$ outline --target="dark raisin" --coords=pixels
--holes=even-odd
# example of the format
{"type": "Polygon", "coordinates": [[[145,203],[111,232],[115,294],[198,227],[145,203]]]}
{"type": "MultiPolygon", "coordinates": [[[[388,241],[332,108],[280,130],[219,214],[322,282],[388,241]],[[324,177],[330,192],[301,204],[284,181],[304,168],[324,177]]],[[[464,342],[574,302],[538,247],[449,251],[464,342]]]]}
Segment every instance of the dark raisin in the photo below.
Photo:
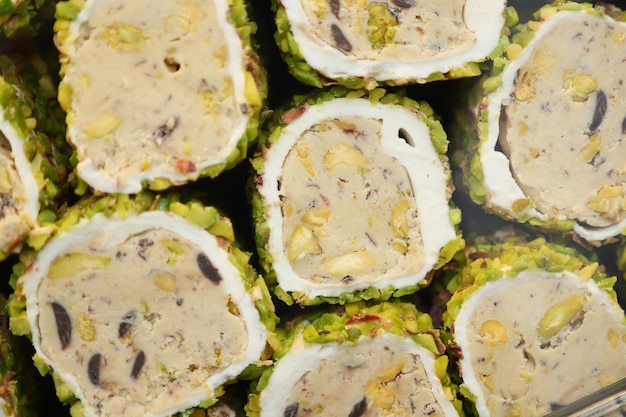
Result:
{"type": "Polygon", "coordinates": [[[622,122],[622,134],[625,135],[626,135],[626,117],[625,117],[622,122]]]}
{"type": "Polygon", "coordinates": [[[170,117],[164,124],[160,126],[152,132],[152,139],[159,145],[173,133],[177,126],[179,121],[178,117],[170,117]]]}
{"type": "Polygon", "coordinates": [[[340,0],[329,0],[329,3],[330,9],[332,13],[335,17],[339,18],[340,8],[340,0]]]}
{"type": "Polygon", "coordinates": [[[348,417],[360,417],[365,413],[367,405],[365,396],[360,401],[353,405],[352,410],[351,410],[348,417]]]}
{"type": "Polygon", "coordinates": [[[607,98],[605,93],[601,89],[597,94],[595,107],[593,115],[592,121],[589,127],[590,132],[595,132],[603,120],[607,110],[607,98]]]}
{"type": "Polygon", "coordinates": [[[119,338],[123,338],[128,335],[131,330],[135,320],[136,316],[136,310],[131,310],[125,315],[119,325],[118,330],[118,334],[119,338]]]}
{"type": "Polygon", "coordinates": [[[145,362],[145,354],[143,350],[140,350],[135,358],[131,372],[131,378],[136,379],[137,379],[138,375],[142,368],[145,362]]]}
{"type": "Polygon", "coordinates": [[[199,253],[197,257],[197,263],[202,273],[211,281],[216,284],[219,284],[221,280],[221,277],[219,273],[212,264],[207,255],[203,253],[199,253]]]}
{"type": "Polygon", "coordinates": [[[57,329],[57,333],[61,344],[61,348],[64,349],[68,346],[71,340],[72,326],[70,317],[67,311],[61,304],[57,302],[53,302],[52,307],[56,323],[57,329]]]}
{"type": "Polygon", "coordinates": [[[336,24],[332,24],[331,29],[334,41],[339,49],[344,52],[349,52],[352,50],[352,46],[345,36],[341,30],[336,24]]]}
{"type": "Polygon", "coordinates": [[[289,405],[285,410],[283,414],[283,417],[295,417],[297,414],[299,408],[299,404],[297,402],[289,405]]]}
{"type": "Polygon", "coordinates": [[[102,357],[100,353],[95,353],[97,354],[92,355],[88,363],[88,376],[90,381],[93,385],[100,386],[100,373],[101,361],[102,357]]]}
{"type": "Polygon", "coordinates": [[[143,238],[139,240],[138,245],[139,248],[137,253],[139,257],[140,257],[145,261],[147,260],[145,254],[148,248],[154,245],[154,241],[150,239],[146,238],[143,238]]]}
{"type": "Polygon", "coordinates": [[[409,8],[415,6],[416,4],[415,0],[392,0],[391,3],[400,8],[409,8]]]}

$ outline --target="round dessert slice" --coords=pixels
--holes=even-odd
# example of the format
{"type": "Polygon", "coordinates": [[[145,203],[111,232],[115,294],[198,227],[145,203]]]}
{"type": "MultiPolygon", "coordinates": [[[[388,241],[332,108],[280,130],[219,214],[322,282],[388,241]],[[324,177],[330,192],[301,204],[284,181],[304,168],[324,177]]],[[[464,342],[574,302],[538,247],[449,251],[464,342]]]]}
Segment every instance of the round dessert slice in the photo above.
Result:
{"type": "Polygon", "coordinates": [[[258,245],[262,263],[269,274],[268,281],[281,287],[277,290],[288,303],[292,301],[288,291],[298,303],[312,304],[324,301],[345,302],[353,298],[387,298],[400,288],[411,293],[428,283],[430,272],[450,258],[463,243],[455,230],[461,214],[450,206],[452,187],[446,152],[447,140],[440,124],[432,118],[432,109],[405,97],[389,95],[378,101],[373,97],[335,97],[329,93],[297,105],[276,119],[278,124],[261,144],[261,154],[254,163],[257,170],[257,192],[254,202],[258,245]]]}
{"type": "Polygon", "coordinates": [[[479,75],[480,71],[477,62],[485,60],[496,47],[505,27],[505,0],[449,0],[434,2],[423,2],[411,0],[397,0],[346,2],[339,0],[306,1],[298,0],[281,0],[277,2],[276,22],[277,28],[275,38],[292,73],[303,82],[320,87],[335,81],[347,85],[370,86],[378,83],[405,84],[440,79],[479,75]]]}
{"type": "MultiPolygon", "coordinates": [[[[195,406],[210,405],[222,393],[224,384],[234,381],[245,368],[260,360],[266,348],[268,307],[264,294],[268,292],[255,284],[257,278],[247,262],[248,257],[229,243],[228,238],[215,236],[203,229],[227,231],[229,223],[206,207],[170,202],[169,207],[184,216],[204,223],[201,228],[171,212],[155,210],[140,213],[122,212],[113,197],[93,203],[106,209],[117,208],[117,216],[110,217],[97,213],[49,240],[18,280],[14,308],[22,302],[27,312],[15,314],[12,325],[19,333],[29,329],[40,367],[53,370],[58,392],[66,393],[64,400],[81,400],[72,407],[81,407],[85,416],[123,415],[128,416],[168,416],[195,406]]],[[[151,206],[161,206],[165,202],[141,196],[151,206]]],[[[66,224],[72,224],[71,214],[66,224]]]]}
{"type": "Polygon", "coordinates": [[[571,249],[547,244],[540,239],[527,244],[507,243],[490,247],[484,246],[469,254],[470,262],[459,273],[459,288],[452,296],[445,315],[446,325],[453,329],[454,341],[460,350],[459,364],[464,385],[480,416],[525,415],[544,415],[626,377],[626,316],[617,302],[613,286],[616,277],[607,277],[596,262],[587,261],[571,249]]]}
{"type": "Polygon", "coordinates": [[[50,75],[46,74],[47,66],[41,57],[34,55],[30,57],[2,55],[0,61],[0,260],[21,249],[31,233],[35,233],[41,222],[54,219],[58,207],[68,193],[69,150],[64,139],[65,131],[59,106],[49,98],[57,95],[50,75]]]}
{"type": "Polygon", "coordinates": [[[180,0],[154,7],[151,2],[136,2],[91,0],[84,2],[70,0],[57,5],[56,41],[61,53],[61,73],[63,77],[59,91],[59,100],[67,112],[68,140],[77,148],[78,174],[94,189],[103,192],[134,193],[147,186],[159,189],[188,182],[202,176],[215,176],[244,159],[248,146],[256,139],[259,113],[265,97],[266,80],[249,38],[255,27],[248,21],[243,1],[216,0],[212,1],[180,0]]]}
{"type": "Polygon", "coordinates": [[[420,416],[458,416],[459,403],[446,372],[448,359],[442,352],[443,345],[427,314],[418,313],[413,305],[397,303],[385,303],[368,307],[361,303],[355,303],[336,313],[326,313],[311,323],[296,327],[274,367],[268,370],[256,388],[260,392],[252,396],[247,410],[252,417],[286,416],[295,417],[312,415],[321,416],[374,416],[391,415],[420,416]]]}
{"type": "Polygon", "coordinates": [[[626,24],[603,14],[603,8],[593,8],[590,4],[564,3],[558,6],[546,6],[535,14],[542,20],[527,22],[527,31],[516,34],[507,49],[508,60],[502,59],[493,75],[483,83],[487,94],[476,106],[480,142],[468,159],[468,180],[473,198],[487,208],[508,218],[575,233],[587,241],[603,241],[620,234],[626,225],[626,195],[624,189],[626,182],[623,166],[626,150],[623,140],[626,136],[626,93],[621,70],[625,55],[626,24]]]}

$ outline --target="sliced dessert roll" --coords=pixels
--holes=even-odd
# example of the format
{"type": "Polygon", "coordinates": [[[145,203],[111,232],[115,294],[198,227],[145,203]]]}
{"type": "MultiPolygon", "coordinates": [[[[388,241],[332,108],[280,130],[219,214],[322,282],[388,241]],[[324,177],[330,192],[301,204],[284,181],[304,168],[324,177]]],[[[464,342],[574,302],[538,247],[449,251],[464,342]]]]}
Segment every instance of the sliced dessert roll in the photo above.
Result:
{"type": "Polygon", "coordinates": [[[626,53],[626,23],[617,21],[604,14],[604,8],[582,3],[564,2],[558,5],[542,7],[535,15],[539,20],[528,21],[521,32],[514,34],[506,51],[506,56],[494,61],[493,74],[483,82],[484,96],[476,103],[475,114],[477,122],[478,142],[474,137],[467,142],[471,150],[466,165],[466,180],[474,200],[506,218],[572,233],[590,242],[604,242],[622,233],[626,226],[626,176],[623,165],[626,155],[626,91],[622,68],[626,53]]]}
{"type": "Polygon", "coordinates": [[[464,386],[462,390],[474,404],[479,416],[544,415],[626,377],[626,317],[616,300],[614,289],[615,277],[608,277],[597,262],[591,262],[572,249],[538,239],[529,243],[516,241],[493,244],[481,243],[468,252],[469,262],[459,273],[457,289],[448,303],[444,321],[453,332],[454,340],[460,351],[459,363],[464,386]]]}
{"type": "Polygon", "coordinates": [[[124,194],[81,203],[82,220],[71,211],[60,223],[65,231],[50,239],[18,280],[16,294],[12,302],[14,313],[12,328],[15,333],[30,333],[36,352],[36,362],[40,368],[52,371],[59,395],[64,402],[74,403],[72,409],[86,416],[167,416],[199,405],[205,407],[214,403],[226,384],[233,382],[247,366],[258,365],[266,351],[267,334],[275,324],[269,293],[248,262],[249,256],[232,244],[232,225],[213,208],[197,202],[183,204],[175,200],[159,199],[145,193],[132,200],[124,194]]]}
{"type": "Polygon", "coordinates": [[[18,252],[29,237],[41,224],[55,219],[57,209],[67,195],[68,172],[70,168],[69,151],[64,138],[65,131],[61,109],[52,98],[56,96],[55,87],[45,62],[38,56],[13,56],[2,55],[0,59],[0,260],[5,259],[9,254],[18,252]]]}
{"type": "Polygon", "coordinates": [[[274,367],[267,369],[255,388],[247,407],[250,417],[351,416],[458,416],[461,404],[456,397],[456,390],[447,373],[448,360],[438,331],[433,328],[431,319],[427,314],[418,312],[413,304],[385,302],[366,307],[364,302],[349,304],[335,312],[328,312],[309,323],[303,323],[287,333],[274,367]]]}
{"type": "MultiPolygon", "coordinates": [[[[480,74],[478,62],[485,60],[496,47],[505,29],[505,0],[448,0],[433,2],[409,0],[369,0],[361,1],[323,0],[317,1],[275,0],[277,30],[275,39],[293,75],[301,81],[319,87],[337,82],[354,87],[372,87],[382,82],[392,84],[420,83],[440,79],[473,76],[480,74]]],[[[516,13],[510,8],[511,18],[516,13]]]]}
{"type": "Polygon", "coordinates": [[[261,149],[253,164],[257,171],[253,201],[257,243],[261,262],[267,273],[268,282],[276,294],[287,303],[315,304],[323,302],[343,303],[356,299],[384,299],[413,292],[429,283],[431,271],[445,264],[464,243],[455,230],[460,220],[460,212],[451,206],[452,183],[446,154],[447,137],[427,104],[376,89],[368,98],[362,90],[346,93],[342,87],[307,98],[276,118],[270,134],[261,140],[261,149]]]}
{"type": "Polygon", "coordinates": [[[77,172],[95,191],[133,193],[145,188],[159,189],[182,184],[202,176],[213,177],[244,159],[249,145],[256,140],[259,114],[266,95],[266,76],[260,65],[250,37],[257,27],[248,20],[244,0],[177,0],[154,7],[153,2],[91,1],[67,0],[57,5],[56,42],[61,53],[61,84],[59,90],[59,100],[67,112],[68,140],[77,149],[77,172]]]}

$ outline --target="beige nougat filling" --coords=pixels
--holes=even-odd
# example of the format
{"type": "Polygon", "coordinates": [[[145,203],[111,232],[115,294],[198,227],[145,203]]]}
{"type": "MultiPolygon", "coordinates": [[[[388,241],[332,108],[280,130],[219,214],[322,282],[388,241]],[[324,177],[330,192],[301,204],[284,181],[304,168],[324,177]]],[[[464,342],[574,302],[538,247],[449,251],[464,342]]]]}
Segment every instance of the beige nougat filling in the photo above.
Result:
{"type": "Polygon", "coordinates": [[[475,45],[475,36],[465,25],[463,13],[465,0],[418,1],[414,0],[366,0],[354,1],[332,0],[317,0],[315,1],[302,1],[302,6],[307,14],[312,31],[324,42],[357,59],[386,60],[420,60],[441,59],[467,50],[475,45]]]}
{"type": "Polygon", "coordinates": [[[328,119],[315,125],[301,135],[284,162],[280,189],[283,217],[283,245],[293,268],[301,277],[319,283],[349,283],[353,281],[374,282],[382,276],[403,276],[419,271],[424,262],[418,215],[410,179],[406,170],[398,161],[380,149],[381,121],[357,116],[351,116],[340,119],[328,119]]]}
{"type": "MultiPolygon", "coordinates": [[[[80,38],[75,51],[70,57],[63,82],[71,88],[70,138],[79,149],[80,159],[90,159],[95,169],[121,183],[145,171],[153,171],[164,176],[169,172],[186,174],[195,172],[200,164],[208,162],[218,163],[231,153],[242,133],[248,107],[236,96],[229,47],[220,23],[226,16],[219,16],[214,1],[175,0],[154,6],[151,2],[113,0],[92,2],[83,12],[88,18],[80,24],[80,38]]],[[[237,69],[242,74],[241,63],[237,69]]]]}
{"type": "Polygon", "coordinates": [[[26,196],[26,191],[15,166],[9,141],[6,138],[0,130],[0,251],[7,253],[12,252],[28,234],[34,225],[32,220],[29,215],[25,212],[26,196]]]}
{"type": "Polygon", "coordinates": [[[478,379],[483,400],[493,416],[536,416],[545,415],[555,408],[572,402],[626,376],[626,327],[613,306],[606,304],[607,298],[576,285],[576,279],[536,277],[531,275],[522,279],[502,279],[489,288],[483,287],[471,297],[481,297],[471,312],[466,328],[467,346],[462,346],[464,355],[473,369],[463,365],[464,378],[471,373],[478,379]]]}
{"type": "Polygon", "coordinates": [[[626,26],[584,14],[572,14],[571,18],[560,20],[535,46],[529,60],[522,65],[516,79],[516,88],[510,103],[502,108],[505,115],[501,120],[500,143],[509,157],[514,176],[526,195],[536,204],[538,210],[550,216],[565,219],[575,219],[593,226],[605,226],[619,222],[626,218],[626,194],[624,188],[626,181],[626,90],[624,74],[624,60],[626,48],[626,26]]]}
{"type": "Polygon", "coordinates": [[[241,358],[248,344],[246,326],[229,296],[219,283],[219,277],[196,245],[170,231],[152,229],[130,237],[119,246],[102,247],[97,237],[68,248],[56,258],[38,289],[41,349],[56,364],[55,368],[74,376],[90,406],[102,416],[137,416],[160,414],[197,394],[212,395],[203,384],[205,380],[241,358]],[[71,321],[71,332],[64,324],[71,321]]]}
{"type": "Polygon", "coordinates": [[[391,342],[383,344],[363,342],[355,345],[344,344],[338,347],[334,355],[320,361],[315,368],[304,374],[287,395],[287,409],[284,414],[294,417],[316,416],[323,417],[348,416],[357,415],[361,417],[390,416],[445,416],[443,409],[433,394],[432,384],[419,356],[414,353],[407,352],[406,345],[391,342]]]}

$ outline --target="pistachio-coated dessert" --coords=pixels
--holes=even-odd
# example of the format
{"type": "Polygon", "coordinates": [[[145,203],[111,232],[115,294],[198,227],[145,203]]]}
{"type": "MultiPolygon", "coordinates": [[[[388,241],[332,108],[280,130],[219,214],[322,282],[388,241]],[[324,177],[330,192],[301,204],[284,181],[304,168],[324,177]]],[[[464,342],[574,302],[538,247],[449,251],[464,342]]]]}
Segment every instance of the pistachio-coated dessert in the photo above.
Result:
{"type": "Polygon", "coordinates": [[[584,3],[558,2],[543,7],[534,14],[535,19],[519,26],[511,37],[504,56],[494,60],[491,75],[485,78],[473,106],[476,128],[467,135],[466,147],[470,150],[466,160],[465,179],[473,199],[487,209],[509,219],[572,234],[594,244],[606,243],[621,235],[626,226],[626,200],[623,162],[626,156],[626,148],[623,140],[626,133],[626,94],[622,68],[626,53],[626,15],[612,8],[610,17],[604,7],[584,3]]]}
{"type": "Polygon", "coordinates": [[[34,53],[29,55],[0,55],[0,260],[19,251],[28,241],[33,233],[38,234],[44,223],[54,220],[58,210],[68,196],[68,186],[70,166],[69,151],[64,139],[65,130],[62,112],[55,100],[56,92],[54,82],[42,57],[34,53]]]}
{"type": "Polygon", "coordinates": [[[9,320],[5,296],[0,294],[0,378],[1,382],[0,391],[0,416],[7,417],[38,417],[44,398],[42,393],[38,392],[39,386],[37,382],[38,373],[31,360],[32,350],[27,339],[14,336],[9,330],[9,320]]]}
{"type": "Polygon", "coordinates": [[[459,272],[456,289],[448,303],[444,319],[445,325],[452,331],[455,343],[459,350],[458,360],[463,384],[460,391],[472,402],[478,416],[544,415],[626,377],[626,315],[618,303],[613,288],[616,279],[605,274],[601,265],[587,258],[572,248],[550,243],[541,238],[527,243],[517,239],[509,238],[501,242],[480,241],[467,252],[468,262],[459,272]]]}
{"type": "Polygon", "coordinates": [[[447,373],[448,361],[439,331],[434,328],[428,314],[418,312],[414,305],[400,302],[386,302],[370,305],[360,302],[348,304],[295,325],[283,333],[284,341],[276,355],[274,366],[266,370],[252,392],[246,411],[252,417],[286,416],[297,417],[314,415],[319,417],[344,416],[459,416],[461,403],[456,397],[457,387],[452,383],[447,373]]]}
{"type": "Polygon", "coordinates": [[[244,159],[248,148],[256,140],[259,113],[266,97],[266,80],[264,70],[260,67],[251,36],[257,27],[248,19],[244,0],[223,0],[205,1],[179,0],[154,6],[151,2],[138,2],[90,0],[70,0],[57,3],[55,39],[61,54],[61,84],[59,88],[59,100],[67,112],[68,140],[77,150],[77,172],[92,188],[100,192],[135,193],[146,187],[159,191],[173,185],[180,185],[204,176],[213,177],[244,159]]]}
{"type": "Polygon", "coordinates": [[[182,204],[175,196],[161,197],[143,193],[132,199],[126,195],[115,195],[83,201],[59,221],[60,232],[49,239],[19,276],[12,302],[12,331],[29,334],[36,351],[35,361],[40,368],[52,371],[61,401],[72,403],[72,414],[89,417],[117,415],[134,416],[167,416],[198,406],[206,408],[214,403],[224,390],[224,385],[234,381],[249,366],[258,365],[266,351],[266,341],[276,322],[268,292],[248,262],[250,255],[236,248],[231,223],[213,208],[194,201],[182,204]]]}
{"type": "Polygon", "coordinates": [[[313,1],[293,0],[274,0],[277,28],[275,39],[292,74],[302,82],[319,87],[336,83],[358,88],[372,88],[381,83],[397,85],[423,83],[428,81],[480,75],[479,62],[486,60],[496,47],[505,31],[506,2],[501,0],[445,0],[434,2],[409,0],[361,1],[326,0],[313,1]]]}
{"type": "Polygon", "coordinates": [[[461,213],[451,204],[452,184],[446,152],[447,146],[446,135],[427,103],[419,103],[404,96],[377,89],[368,94],[364,90],[352,91],[337,87],[303,99],[282,112],[277,113],[267,135],[261,139],[259,152],[252,165],[255,169],[253,205],[258,251],[270,288],[286,303],[317,304],[324,302],[343,303],[360,299],[385,299],[413,292],[428,284],[432,270],[441,267],[464,245],[456,229],[461,213]]]}

